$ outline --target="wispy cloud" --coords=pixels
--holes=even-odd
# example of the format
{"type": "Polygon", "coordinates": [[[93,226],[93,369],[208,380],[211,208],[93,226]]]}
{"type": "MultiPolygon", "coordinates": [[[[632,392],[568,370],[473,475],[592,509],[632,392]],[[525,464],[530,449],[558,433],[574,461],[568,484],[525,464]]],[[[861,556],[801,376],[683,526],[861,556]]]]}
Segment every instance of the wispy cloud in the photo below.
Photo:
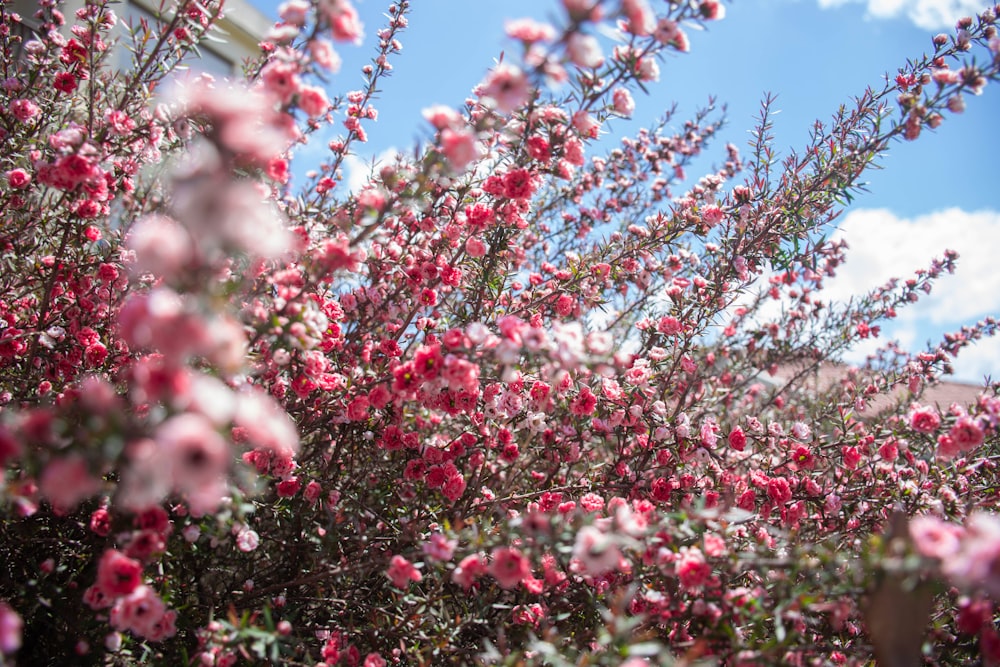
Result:
{"type": "MultiPolygon", "coordinates": [[[[1000,279],[995,250],[1000,241],[1000,211],[969,212],[953,208],[909,219],[900,218],[887,209],[858,209],[845,216],[835,237],[845,238],[850,246],[845,263],[839,269],[837,277],[824,284],[823,298],[828,301],[843,301],[854,295],[862,294],[894,277],[905,279],[912,276],[915,270],[928,266],[932,258],[941,256],[946,248],[959,253],[958,267],[954,275],[945,275],[939,278],[931,293],[918,302],[899,311],[899,316],[886,332],[901,342],[906,349],[917,350],[928,339],[939,340],[941,335],[989,315],[1000,317],[1000,279]]],[[[1000,377],[1000,340],[979,342],[974,348],[965,350],[954,365],[956,378],[976,382],[988,374],[1000,377]]]]}
{"type": "Polygon", "coordinates": [[[882,19],[905,17],[921,28],[931,31],[935,31],[953,28],[959,18],[978,14],[986,9],[986,3],[982,0],[818,0],[820,8],[832,8],[851,3],[862,3],[866,5],[868,17],[882,19]]]}

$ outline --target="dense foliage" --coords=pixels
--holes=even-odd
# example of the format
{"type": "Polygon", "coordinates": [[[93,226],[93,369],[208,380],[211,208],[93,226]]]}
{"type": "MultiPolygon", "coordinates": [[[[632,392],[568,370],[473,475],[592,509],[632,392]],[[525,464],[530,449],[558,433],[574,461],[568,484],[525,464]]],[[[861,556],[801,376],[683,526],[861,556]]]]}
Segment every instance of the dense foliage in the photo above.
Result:
{"type": "Polygon", "coordinates": [[[956,114],[1000,72],[996,8],[964,21],[880,88],[868,90],[815,130],[810,145],[780,161],[772,152],[767,101],[748,152],[711,146],[723,116],[709,107],[686,122],[670,116],[601,154],[597,135],[610,119],[633,114],[633,92],[657,81],[664,54],[690,48],[685,26],[724,18],[721,3],[563,0],[558,22],[514,21],[506,28],[520,55],[494,65],[462,108],[428,108],[427,146],[378,167],[356,192],[345,187],[344,162],[377,126],[375,101],[401,49],[409,6],[405,0],[389,6],[363,89],[329,98],[322,83],[339,65],[331,40],[357,42],[363,29],[349,0],[290,0],[243,81],[180,74],[222,11],[216,0],[165,2],[159,19],[122,28],[111,4],[95,0],[66,18],[53,0],[42,0],[32,26],[0,1],[4,85],[0,89],[0,465],[4,466],[0,527],[0,655],[13,664],[567,665],[780,664],[963,664],[1000,661],[995,600],[1000,593],[1000,518],[997,511],[1000,399],[989,385],[970,405],[935,405],[922,398],[961,347],[996,330],[990,319],[916,355],[889,346],[862,368],[837,365],[841,355],[954,268],[955,254],[845,304],[825,302],[820,288],[844,260],[845,245],[827,241],[832,223],[878,158],[897,140],[911,140],[956,114]],[[330,125],[341,129],[321,164],[291,167],[294,152],[330,125]],[[692,184],[684,172],[711,150],[721,166],[692,184]]]}

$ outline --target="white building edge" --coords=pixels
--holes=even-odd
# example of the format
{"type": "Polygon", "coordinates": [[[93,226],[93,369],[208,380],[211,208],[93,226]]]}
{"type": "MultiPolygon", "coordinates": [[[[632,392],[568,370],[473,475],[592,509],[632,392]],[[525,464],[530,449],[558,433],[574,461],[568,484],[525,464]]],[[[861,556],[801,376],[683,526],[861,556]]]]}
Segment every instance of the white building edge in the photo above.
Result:
{"type": "MultiPolygon", "coordinates": [[[[191,60],[189,66],[217,76],[239,75],[244,60],[258,56],[261,51],[259,45],[274,23],[246,0],[224,0],[223,18],[217,22],[211,40],[205,40],[198,45],[203,57],[199,60],[191,60]]],[[[137,20],[143,17],[151,21],[155,20],[162,4],[168,9],[176,3],[156,0],[123,0],[109,4],[121,21],[137,20]]],[[[15,0],[8,7],[20,14],[29,29],[38,25],[33,17],[38,9],[37,0],[15,0]]],[[[73,23],[73,13],[86,4],[84,0],[65,0],[59,8],[67,16],[66,32],[73,23]]],[[[127,53],[121,55],[121,66],[127,66],[127,53]]],[[[128,40],[123,27],[118,36],[128,40]]]]}

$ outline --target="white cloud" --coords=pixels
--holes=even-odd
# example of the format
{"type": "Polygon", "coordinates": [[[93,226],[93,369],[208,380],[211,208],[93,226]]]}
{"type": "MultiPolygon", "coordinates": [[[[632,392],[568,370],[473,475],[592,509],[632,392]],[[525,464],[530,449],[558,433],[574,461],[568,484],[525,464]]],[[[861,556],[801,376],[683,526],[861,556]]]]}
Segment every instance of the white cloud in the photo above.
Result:
{"type": "MultiPolygon", "coordinates": [[[[850,247],[836,278],[826,282],[821,297],[828,301],[844,301],[853,295],[861,295],[894,277],[904,279],[912,277],[915,270],[928,266],[932,258],[940,257],[946,248],[957,251],[959,255],[955,275],[941,275],[935,284],[932,293],[899,311],[899,317],[887,327],[887,333],[911,350],[918,350],[929,339],[938,341],[942,334],[990,315],[1000,316],[1000,278],[995,251],[1000,245],[1000,211],[965,212],[959,209],[950,209],[905,220],[884,209],[859,209],[845,216],[834,238],[845,238],[850,247]]],[[[986,373],[1000,377],[1000,340],[981,341],[961,354],[955,364],[955,378],[978,383],[986,373]]],[[[852,361],[860,361],[859,350],[850,356],[852,361]]]]}
{"type": "Polygon", "coordinates": [[[345,182],[349,191],[355,193],[361,190],[369,181],[373,171],[377,171],[380,166],[392,164],[400,153],[396,148],[388,148],[373,158],[349,153],[344,159],[342,164],[346,174],[345,182]]]}
{"type": "Polygon", "coordinates": [[[958,19],[965,16],[973,16],[983,11],[987,4],[981,0],[818,0],[819,6],[824,9],[839,7],[850,2],[862,2],[866,4],[867,13],[870,17],[884,19],[904,16],[921,28],[931,31],[953,29],[958,19]]]}

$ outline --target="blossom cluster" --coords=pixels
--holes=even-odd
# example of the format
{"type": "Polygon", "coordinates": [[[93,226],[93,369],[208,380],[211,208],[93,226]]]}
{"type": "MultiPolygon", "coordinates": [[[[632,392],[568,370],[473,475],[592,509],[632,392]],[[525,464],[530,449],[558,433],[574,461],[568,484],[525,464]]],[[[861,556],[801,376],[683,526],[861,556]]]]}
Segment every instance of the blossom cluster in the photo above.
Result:
{"type": "Polygon", "coordinates": [[[646,0],[562,0],[550,23],[521,18],[505,25],[515,51],[486,72],[463,105],[427,108],[424,148],[375,166],[358,189],[345,188],[346,161],[376,128],[378,96],[400,55],[411,8],[405,0],[389,5],[360,88],[332,96],[342,49],[364,42],[365,29],[351,0],[287,0],[243,81],[176,74],[215,29],[222,3],[178,0],[153,23],[134,24],[114,47],[112,5],[97,0],[67,18],[55,0],[42,1],[30,35],[21,16],[1,10],[0,42],[9,74],[1,89],[0,225],[0,553],[10,569],[0,577],[0,655],[22,663],[381,665],[394,664],[659,664],[706,659],[725,664],[867,664],[873,649],[886,664],[923,657],[944,665],[999,659],[1000,533],[997,504],[1000,398],[994,385],[965,401],[938,406],[931,394],[957,350],[997,329],[991,319],[916,354],[890,345],[856,368],[838,359],[957,267],[954,252],[845,304],[826,304],[822,282],[837,273],[848,249],[824,234],[865,171],[898,139],[917,140],[1000,78],[997,7],[964,21],[878,91],[868,91],[817,131],[807,149],[778,162],[771,151],[769,99],[749,149],[713,146],[724,118],[712,103],[681,121],[674,112],[608,148],[600,137],[640,108],[642,87],[656,83],[668,55],[690,51],[692,28],[726,17],[720,1],[652,4],[646,0]],[[319,164],[298,165],[296,150],[331,135],[319,164]],[[929,611],[904,627],[884,608],[902,604],[929,611]],[[130,49],[133,67],[117,71],[108,56],[115,47],[130,49]],[[708,152],[719,156],[711,172],[693,180],[687,175],[708,152]]]}

